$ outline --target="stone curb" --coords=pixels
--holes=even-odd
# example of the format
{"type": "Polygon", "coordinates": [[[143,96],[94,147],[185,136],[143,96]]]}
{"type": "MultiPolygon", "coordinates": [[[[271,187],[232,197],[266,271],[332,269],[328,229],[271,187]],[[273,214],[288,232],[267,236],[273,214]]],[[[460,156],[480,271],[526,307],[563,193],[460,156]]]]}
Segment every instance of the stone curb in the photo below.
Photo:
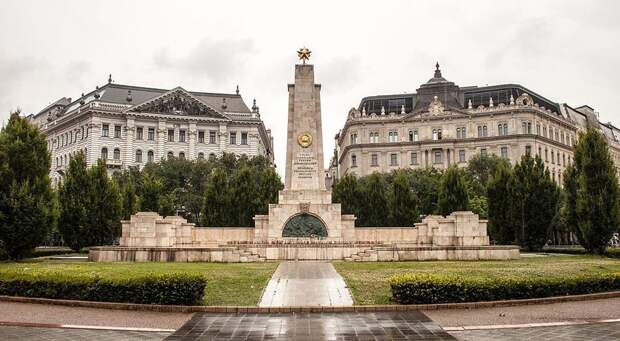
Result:
{"type": "Polygon", "coordinates": [[[365,305],[343,306],[301,306],[279,307],[235,306],[193,306],[171,305],[157,305],[122,303],[87,301],[55,299],[8,296],[0,295],[0,301],[8,302],[44,304],[77,307],[142,311],[190,313],[198,312],[215,313],[308,313],[335,312],[373,312],[396,311],[453,309],[470,309],[515,306],[593,300],[620,297],[620,291],[607,292],[590,294],[516,300],[511,300],[479,302],[435,304],[399,305],[365,305]]]}

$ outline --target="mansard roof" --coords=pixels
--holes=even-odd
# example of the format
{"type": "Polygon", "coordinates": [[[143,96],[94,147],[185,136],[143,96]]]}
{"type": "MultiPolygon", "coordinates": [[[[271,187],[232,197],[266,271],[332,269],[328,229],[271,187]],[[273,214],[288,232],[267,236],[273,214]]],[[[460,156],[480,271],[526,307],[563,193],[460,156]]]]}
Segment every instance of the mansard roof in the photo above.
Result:
{"type": "MultiPolygon", "coordinates": [[[[87,103],[97,99],[102,102],[126,105],[139,104],[164,94],[170,91],[170,89],[155,88],[139,86],[120,84],[110,82],[102,86],[83,95],[72,101],[68,98],[63,98],[49,105],[44,109],[39,112],[36,116],[46,112],[55,105],[64,107],[64,112],[69,112],[80,107],[82,103],[87,103]],[[130,90],[132,95],[128,96],[130,90]]],[[[250,114],[252,111],[248,108],[240,94],[219,93],[186,91],[205,104],[221,112],[230,113],[245,113],[250,114]],[[226,109],[222,109],[221,106],[224,100],[226,104],[226,109]]]]}

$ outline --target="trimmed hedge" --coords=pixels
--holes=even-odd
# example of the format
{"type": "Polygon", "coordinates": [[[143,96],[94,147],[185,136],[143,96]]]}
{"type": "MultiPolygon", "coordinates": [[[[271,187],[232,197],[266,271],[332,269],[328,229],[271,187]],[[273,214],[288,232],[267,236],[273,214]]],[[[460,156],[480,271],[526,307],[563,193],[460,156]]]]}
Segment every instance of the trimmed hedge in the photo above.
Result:
{"type": "MultiPolygon", "coordinates": [[[[542,252],[547,253],[571,254],[578,255],[589,255],[584,248],[543,248],[542,252]]],[[[620,259],[620,248],[607,248],[605,252],[604,252],[602,256],[610,258],[620,259]]]]}
{"type": "Polygon", "coordinates": [[[0,295],[77,300],[168,305],[202,305],[206,283],[206,278],[196,274],[152,274],[134,278],[118,279],[102,278],[96,275],[91,276],[83,275],[66,275],[59,273],[15,273],[0,273],[0,295]]]}
{"type": "Polygon", "coordinates": [[[393,300],[401,304],[429,304],[486,301],[536,298],[582,294],[620,290],[620,274],[599,274],[583,275],[572,277],[534,277],[486,278],[451,275],[429,274],[416,274],[410,273],[391,277],[389,281],[393,300]]]}

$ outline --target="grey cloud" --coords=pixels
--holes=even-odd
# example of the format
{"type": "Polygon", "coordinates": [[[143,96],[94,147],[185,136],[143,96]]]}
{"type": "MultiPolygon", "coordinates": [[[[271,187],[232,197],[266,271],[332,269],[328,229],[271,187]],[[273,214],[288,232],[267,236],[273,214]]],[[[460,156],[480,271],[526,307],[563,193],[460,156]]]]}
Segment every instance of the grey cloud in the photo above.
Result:
{"type": "Polygon", "coordinates": [[[229,75],[234,74],[239,74],[239,69],[244,68],[247,61],[256,49],[253,39],[223,40],[214,40],[206,38],[201,41],[185,55],[176,54],[177,51],[166,48],[160,50],[155,53],[153,59],[156,67],[167,70],[181,72],[192,77],[204,77],[213,82],[220,82],[226,80],[229,75]]]}

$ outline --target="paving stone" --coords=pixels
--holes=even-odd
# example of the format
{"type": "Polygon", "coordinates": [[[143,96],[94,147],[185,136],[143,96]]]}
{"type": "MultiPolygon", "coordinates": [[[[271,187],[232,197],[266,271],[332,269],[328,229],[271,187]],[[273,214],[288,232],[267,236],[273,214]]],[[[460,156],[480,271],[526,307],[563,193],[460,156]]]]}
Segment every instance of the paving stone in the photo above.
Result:
{"type": "Polygon", "coordinates": [[[0,326],[0,340],[23,341],[64,341],[68,340],[77,341],[90,341],[94,340],[101,341],[139,341],[162,340],[171,333],[153,332],[119,331],[103,330],[81,329],[50,328],[28,327],[4,326],[0,326]]]}
{"type": "Polygon", "coordinates": [[[539,340],[556,341],[581,341],[590,340],[605,341],[620,340],[620,322],[616,323],[596,323],[577,325],[522,328],[498,329],[478,330],[458,331],[450,332],[450,334],[463,341],[471,341],[500,340],[513,341],[522,340],[535,341],[539,340]]]}
{"type": "Polygon", "coordinates": [[[324,313],[235,314],[197,313],[182,327],[166,339],[170,341],[215,340],[295,340],[299,341],[306,340],[318,341],[325,340],[341,341],[384,340],[456,340],[420,311],[403,312],[324,313]]]}

